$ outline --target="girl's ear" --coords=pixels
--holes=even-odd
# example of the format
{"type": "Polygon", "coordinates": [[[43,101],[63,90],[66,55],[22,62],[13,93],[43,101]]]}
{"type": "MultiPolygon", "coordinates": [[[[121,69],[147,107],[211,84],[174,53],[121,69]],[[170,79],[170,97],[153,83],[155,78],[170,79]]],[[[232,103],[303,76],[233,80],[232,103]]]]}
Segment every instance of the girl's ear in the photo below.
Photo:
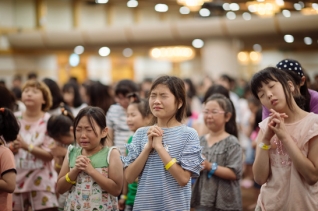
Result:
{"type": "Polygon", "coordinates": [[[300,87],[304,85],[306,82],[306,77],[304,76],[301,77],[300,87]]]}
{"type": "Polygon", "coordinates": [[[231,119],[232,115],[232,113],[228,112],[225,114],[225,121],[227,122],[231,119]]]}
{"type": "Polygon", "coordinates": [[[72,135],[73,133],[74,127],[72,126],[70,126],[70,131],[72,135]]]}
{"type": "Polygon", "coordinates": [[[288,86],[289,84],[290,89],[292,92],[292,94],[295,90],[295,87],[292,81],[288,81],[288,86]]]}
{"type": "Polygon", "coordinates": [[[178,109],[180,109],[182,107],[183,103],[182,102],[178,104],[178,109]]]}
{"type": "Polygon", "coordinates": [[[104,138],[107,136],[108,132],[108,128],[106,126],[102,131],[102,135],[101,133],[103,139],[104,138]]]}

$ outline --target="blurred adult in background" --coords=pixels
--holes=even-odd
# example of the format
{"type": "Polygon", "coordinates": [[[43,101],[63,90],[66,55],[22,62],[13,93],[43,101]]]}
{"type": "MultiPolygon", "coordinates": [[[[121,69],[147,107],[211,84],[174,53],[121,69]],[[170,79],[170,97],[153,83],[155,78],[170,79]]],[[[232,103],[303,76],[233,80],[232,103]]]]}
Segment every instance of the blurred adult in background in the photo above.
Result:
{"type": "Polygon", "coordinates": [[[29,74],[28,72],[27,79],[28,80],[37,80],[38,76],[36,72],[30,72],[29,74]]]}
{"type": "Polygon", "coordinates": [[[15,75],[12,82],[12,86],[11,90],[15,97],[16,98],[17,110],[21,111],[25,111],[26,109],[25,105],[21,102],[21,98],[22,92],[21,88],[22,84],[22,79],[21,75],[17,74],[19,75],[15,75]]]}
{"type": "Polygon", "coordinates": [[[57,83],[53,80],[48,78],[44,78],[43,81],[46,84],[50,91],[53,99],[52,100],[52,105],[49,110],[48,113],[50,113],[52,115],[57,115],[61,113],[61,111],[60,107],[63,106],[64,106],[64,102],[62,93],[60,88],[57,83]]]}
{"type": "Polygon", "coordinates": [[[125,79],[118,82],[115,88],[115,98],[116,104],[111,105],[106,115],[106,118],[108,130],[108,135],[112,143],[109,143],[116,146],[121,150],[122,155],[126,155],[126,149],[125,145],[128,139],[132,134],[127,124],[126,119],[127,119],[126,112],[128,106],[130,102],[129,98],[126,96],[131,93],[139,92],[139,88],[135,82],[125,79]]]}
{"type": "MultiPolygon", "coordinates": [[[[277,68],[282,70],[289,74],[293,79],[295,81],[296,87],[300,93],[301,94],[301,98],[294,99],[299,107],[308,112],[312,112],[318,114],[318,92],[315,91],[308,88],[306,81],[306,79],[303,67],[301,65],[298,61],[291,59],[285,59],[281,61],[276,65],[277,68]]],[[[263,111],[262,118],[264,119],[269,116],[269,110],[265,107],[263,105],[263,111]]]]}
{"type": "Polygon", "coordinates": [[[70,108],[74,117],[76,117],[79,111],[83,108],[87,106],[87,104],[82,102],[81,96],[79,92],[79,85],[74,82],[69,82],[65,84],[62,89],[63,97],[64,101],[70,108]]]}
{"type": "Polygon", "coordinates": [[[195,87],[191,79],[190,78],[186,78],[183,80],[185,84],[185,87],[188,99],[190,99],[190,107],[193,114],[196,113],[198,113],[197,114],[201,112],[202,108],[200,99],[197,96],[197,92],[195,87]]]}
{"type": "Polygon", "coordinates": [[[140,97],[145,99],[148,98],[149,91],[152,85],[153,80],[150,78],[145,78],[140,85],[140,97]]]}

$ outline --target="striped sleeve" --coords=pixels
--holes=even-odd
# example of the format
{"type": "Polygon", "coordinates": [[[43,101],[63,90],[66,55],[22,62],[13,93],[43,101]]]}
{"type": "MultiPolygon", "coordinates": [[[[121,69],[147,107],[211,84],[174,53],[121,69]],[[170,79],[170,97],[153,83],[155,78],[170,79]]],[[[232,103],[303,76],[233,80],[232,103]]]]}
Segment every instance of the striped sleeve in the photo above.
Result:
{"type": "Polygon", "coordinates": [[[179,161],[182,168],[191,172],[192,172],[192,177],[198,177],[200,174],[201,168],[201,164],[204,160],[202,156],[202,149],[197,132],[192,129],[191,129],[187,135],[187,143],[184,149],[181,154],[180,161],[179,161]]]}
{"type": "Polygon", "coordinates": [[[116,107],[113,105],[111,105],[106,115],[106,124],[108,128],[113,129],[114,127],[114,118],[118,117],[117,116],[116,107]]]}

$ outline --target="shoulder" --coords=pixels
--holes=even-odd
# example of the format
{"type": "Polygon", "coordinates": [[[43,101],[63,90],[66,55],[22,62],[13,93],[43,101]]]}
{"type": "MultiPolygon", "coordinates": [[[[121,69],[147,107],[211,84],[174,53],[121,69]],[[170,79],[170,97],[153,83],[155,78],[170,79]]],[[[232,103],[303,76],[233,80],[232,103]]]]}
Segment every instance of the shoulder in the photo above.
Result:
{"type": "Polygon", "coordinates": [[[234,136],[233,135],[229,135],[227,138],[228,143],[233,146],[240,146],[240,144],[238,138],[237,138],[234,136]]]}
{"type": "Polygon", "coordinates": [[[311,97],[311,100],[316,99],[314,100],[318,100],[318,92],[314,90],[308,89],[309,92],[311,97]]]}
{"type": "Polygon", "coordinates": [[[3,156],[4,158],[11,157],[9,158],[13,157],[13,154],[10,149],[4,146],[0,146],[0,156],[2,157],[3,156]]]}
{"type": "Polygon", "coordinates": [[[133,136],[139,136],[145,134],[146,134],[150,127],[151,126],[145,126],[147,127],[142,127],[138,129],[137,130],[134,134],[133,136]]]}
{"type": "Polygon", "coordinates": [[[48,121],[51,116],[51,114],[47,112],[45,112],[43,118],[45,121],[48,121]]]}
{"type": "Polygon", "coordinates": [[[16,111],[18,112],[14,112],[14,114],[16,118],[20,118],[21,120],[22,116],[22,111],[16,111]]]}

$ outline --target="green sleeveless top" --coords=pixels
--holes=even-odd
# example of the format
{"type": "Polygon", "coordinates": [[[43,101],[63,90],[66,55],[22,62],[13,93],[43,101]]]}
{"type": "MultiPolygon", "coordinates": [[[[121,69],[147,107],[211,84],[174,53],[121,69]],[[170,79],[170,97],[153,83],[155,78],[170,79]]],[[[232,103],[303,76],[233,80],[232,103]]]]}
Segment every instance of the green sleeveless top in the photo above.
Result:
{"type": "MultiPolygon", "coordinates": [[[[107,157],[104,156],[109,154],[109,149],[111,148],[105,147],[104,146],[101,150],[94,154],[88,157],[90,160],[93,167],[96,168],[108,167],[109,165],[107,157]]],[[[75,147],[71,149],[69,153],[69,167],[72,168],[75,166],[75,162],[77,157],[82,154],[82,148],[80,147],[75,147]]]]}

